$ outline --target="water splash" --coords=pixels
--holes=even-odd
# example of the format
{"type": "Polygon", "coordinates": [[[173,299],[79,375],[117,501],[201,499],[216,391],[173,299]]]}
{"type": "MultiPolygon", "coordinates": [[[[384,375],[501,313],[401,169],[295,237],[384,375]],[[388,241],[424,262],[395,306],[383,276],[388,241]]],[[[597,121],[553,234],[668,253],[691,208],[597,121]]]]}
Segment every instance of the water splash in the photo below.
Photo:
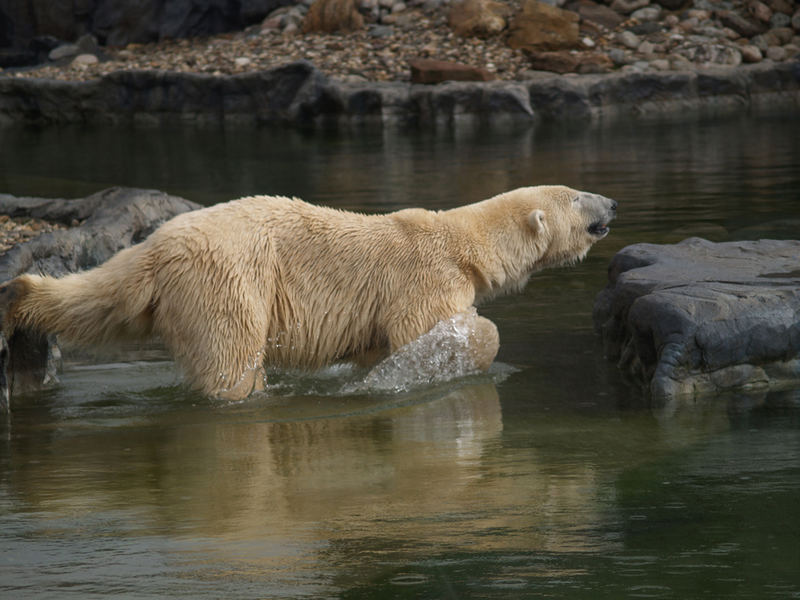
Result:
{"type": "Polygon", "coordinates": [[[477,322],[478,316],[477,311],[472,307],[466,311],[439,322],[429,331],[410,343],[399,349],[370,370],[362,381],[350,385],[346,392],[373,391],[389,391],[394,392],[405,391],[411,388],[445,381],[481,372],[475,360],[475,354],[470,348],[470,338],[479,326],[477,322]]]}

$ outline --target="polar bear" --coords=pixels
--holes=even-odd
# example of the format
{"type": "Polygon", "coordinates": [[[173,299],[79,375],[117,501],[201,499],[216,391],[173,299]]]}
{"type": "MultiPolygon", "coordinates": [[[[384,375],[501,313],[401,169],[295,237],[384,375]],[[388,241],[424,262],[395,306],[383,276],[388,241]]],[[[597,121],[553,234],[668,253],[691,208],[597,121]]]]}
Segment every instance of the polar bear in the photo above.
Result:
{"type": "MultiPolygon", "coordinates": [[[[436,324],[497,295],[521,290],[535,271],[581,260],[593,244],[607,235],[618,204],[606,197],[557,185],[519,188],[483,201],[440,212],[414,208],[381,215],[367,215],[312,205],[296,198],[260,196],[244,198],[176,216],[139,244],[124,250],[94,269],[57,278],[24,274],[0,286],[0,316],[3,334],[8,338],[18,326],[58,335],[62,342],[92,346],[127,339],[160,338],[182,369],[188,384],[208,395],[237,400],[264,386],[263,366],[316,368],[335,361],[350,360],[371,364],[418,338],[436,324]]],[[[476,366],[484,370],[492,363],[499,345],[496,327],[481,317],[469,341],[476,366]]]]}

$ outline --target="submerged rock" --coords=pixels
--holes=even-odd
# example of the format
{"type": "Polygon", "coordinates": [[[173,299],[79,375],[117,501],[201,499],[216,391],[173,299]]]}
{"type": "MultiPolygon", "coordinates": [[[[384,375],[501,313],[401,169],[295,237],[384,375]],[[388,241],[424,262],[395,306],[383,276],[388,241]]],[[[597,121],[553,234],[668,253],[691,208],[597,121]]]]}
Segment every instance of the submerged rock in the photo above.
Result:
{"type": "Polygon", "coordinates": [[[691,238],[674,245],[638,244],[626,247],[615,256],[609,267],[609,285],[597,297],[594,308],[595,327],[601,335],[608,358],[617,361],[620,368],[650,392],[655,399],[711,394],[727,390],[777,389],[800,386],[800,241],[758,241],[714,243],[698,238],[691,238]]]}

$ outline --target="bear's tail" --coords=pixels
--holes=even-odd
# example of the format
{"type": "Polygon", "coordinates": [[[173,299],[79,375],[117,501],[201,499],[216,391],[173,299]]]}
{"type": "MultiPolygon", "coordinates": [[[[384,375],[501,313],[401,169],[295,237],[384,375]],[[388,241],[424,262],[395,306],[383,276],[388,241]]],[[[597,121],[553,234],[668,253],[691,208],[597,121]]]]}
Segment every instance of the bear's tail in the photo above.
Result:
{"type": "Polygon", "coordinates": [[[9,338],[16,327],[27,327],[46,334],[55,333],[64,341],[78,345],[103,345],[117,341],[146,338],[151,334],[153,319],[153,290],[152,277],[140,264],[141,247],[133,247],[122,251],[104,264],[91,270],[58,278],[34,275],[21,275],[0,286],[0,318],[3,334],[9,338]]]}

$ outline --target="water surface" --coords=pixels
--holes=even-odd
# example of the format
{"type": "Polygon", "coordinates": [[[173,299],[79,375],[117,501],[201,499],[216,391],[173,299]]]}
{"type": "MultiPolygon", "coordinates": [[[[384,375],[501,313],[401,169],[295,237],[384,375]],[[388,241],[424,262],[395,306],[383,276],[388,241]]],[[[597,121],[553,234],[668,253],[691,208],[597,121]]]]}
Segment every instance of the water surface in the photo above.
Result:
{"type": "Polygon", "coordinates": [[[673,242],[695,234],[712,240],[797,237],[800,212],[800,119],[783,117],[696,123],[625,123],[587,128],[451,129],[434,132],[356,132],[345,134],[238,128],[98,128],[0,129],[0,191],[21,195],[75,197],[120,184],[162,189],[207,204],[253,193],[285,194],[354,210],[386,211],[408,206],[443,208],[478,200],[523,184],[561,183],[611,196],[620,202],[620,219],[581,265],[542,273],[519,295],[496,300],[479,310],[498,324],[502,346],[493,372],[400,392],[343,393],[353,371],[343,366],[314,374],[272,373],[269,392],[232,405],[213,401],[184,390],[173,366],[156,346],[90,357],[71,355],[59,387],[24,398],[0,425],[0,596],[12,598],[117,597],[146,598],[800,598],[800,392],[734,396],[654,406],[605,360],[591,324],[591,307],[612,254],[630,242],[673,242]]]}

